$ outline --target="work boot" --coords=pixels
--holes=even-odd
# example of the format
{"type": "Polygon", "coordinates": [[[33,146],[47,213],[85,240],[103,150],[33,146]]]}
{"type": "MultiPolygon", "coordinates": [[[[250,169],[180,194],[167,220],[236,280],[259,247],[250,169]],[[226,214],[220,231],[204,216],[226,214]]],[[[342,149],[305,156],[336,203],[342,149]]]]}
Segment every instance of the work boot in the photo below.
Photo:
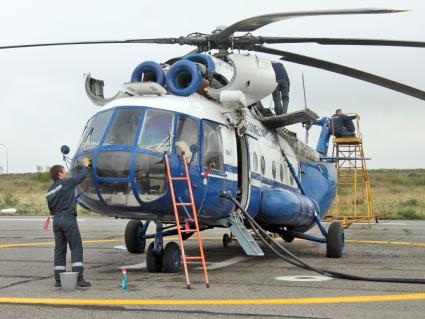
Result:
{"type": "Polygon", "coordinates": [[[83,279],[79,279],[77,282],[77,285],[75,286],[82,288],[86,288],[91,287],[91,283],[88,282],[83,279]]]}
{"type": "Polygon", "coordinates": [[[55,283],[55,287],[61,287],[61,281],[60,280],[56,280],[55,283]]]}

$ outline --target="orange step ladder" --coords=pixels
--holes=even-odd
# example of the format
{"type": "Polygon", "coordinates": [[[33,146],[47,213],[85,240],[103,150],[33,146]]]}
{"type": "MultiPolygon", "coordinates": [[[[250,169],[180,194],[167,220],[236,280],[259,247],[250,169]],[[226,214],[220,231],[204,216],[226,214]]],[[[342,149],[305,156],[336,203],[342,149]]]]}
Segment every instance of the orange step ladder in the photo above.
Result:
{"type": "Polygon", "coordinates": [[[209,288],[209,282],[205,259],[203,248],[197,217],[197,213],[193,196],[191,183],[187,163],[184,152],[182,154],[185,173],[185,177],[172,177],[170,171],[168,155],[166,152],[164,155],[168,179],[176,223],[177,228],[181,254],[183,263],[187,287],[189,290],[191,287],[190,280],[186,261],[201,260],[205,279],[206,287],[209,288]],[[196,232],[197,235],[200,254],[199,256],[186,256],[182,237],[182,233],[192,233],[196,232]],[[188,189],[190,202],[184,203],[176,203],[175,194],[173,185],[173,181],[187,181],[187,185],[188,189]],[[180,219],[178,208],[182,206],[191,206],[192,212],[193,220],[188,219],[184,219],[185,223],[184,229],[181,228],[180,219]],[[193,222],[196,229],[190,228],[189,222],[193,222]]]}

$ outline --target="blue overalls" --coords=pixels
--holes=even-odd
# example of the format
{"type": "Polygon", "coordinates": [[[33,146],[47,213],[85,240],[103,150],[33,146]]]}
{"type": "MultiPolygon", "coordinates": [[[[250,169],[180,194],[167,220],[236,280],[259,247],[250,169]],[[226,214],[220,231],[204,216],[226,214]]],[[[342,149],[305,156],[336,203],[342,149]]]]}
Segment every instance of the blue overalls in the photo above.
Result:
{"type": "Polygon", "coordinates": [[[88,168],[84,167],[79,174],[70,178],[56,180],[48,189],[47,198],[48,206],[51,214],[54,215],[53,225],[53,229],[55,237],[54,266],[55,280],[57,281],[61,280],[59,274],[66,271],[66,262],[67,244],[69,244],[71,250],[72,272],[79,272],[78,280],[83,280],[83,248],[79,229],[76,218],[77,214],[75,192],[75,187],[82,182],[89,172],[88,168]]]}

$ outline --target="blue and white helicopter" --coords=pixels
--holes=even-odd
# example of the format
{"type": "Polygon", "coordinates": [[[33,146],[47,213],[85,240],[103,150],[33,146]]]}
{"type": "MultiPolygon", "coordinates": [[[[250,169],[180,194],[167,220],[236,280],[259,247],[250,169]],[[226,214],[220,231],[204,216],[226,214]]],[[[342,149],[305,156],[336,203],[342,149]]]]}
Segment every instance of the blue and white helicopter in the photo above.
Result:
{"type": "MultiPolygon", "coordinates": [[[[332,158],[328,157],[329,126],[326,120],[315,121],[323,126],[316,149],[309,147],[284,127],[296,123],[310,124],[319,117],[309,109],[277,115],[262,105],[262,100],[273,95],[279,83],[276,69],[282,70],[281,60],[323,69],[363,80],[425,100],[425,92],[372,74],[333,63],[264,46],[268,44],[314,42],[325,45],[371,45],[425,47],[424,42],[356,39],[267,37],[255,36],[250,33],[270,23],[286,19],[305,16],[391,13],[399,10],[376,9],[281,13],[253,17],[216,30],[211,34],[192,33],[186,37],[114,41],[70,42],[16,46],[12,47],[114,43],[149,43],[191,45],[197,48],[189,54],[163,63],[148,61],[136,66],[129,83],[124,83],[115,97],[105,98],[103,94],[103,82],[86,75],[85,87],[89,98],[94,104],[101,106],[87,123],[72,163],[77,169],[79,160],[88,156],[92,161],[91,174],[78,188],[78,203],[90,211],[109,216],[130,219],[125,232],[126,247],[130,253],[144,253],[147,238],[155,238],[147,249],[147,268],[149,272],[178,271],[180,264],[180,253],[176,244],[163,247],[163,237],[177,234],[176,223],[167,178],[164,156],[168,156],[172,176],[184,175],[182,156],[186,157],[200,226],[201,230],[217,227],[229,228],[247,254],[261,256],[262,251],[252,238],[240,209],[229,198],[237,201],[242,209],[263,228],[290,243],[296,237],[327,244],[327,257],[341,258],[344,248],[344,231],[340,223],[332,223],[327,230],[321,221],[332,204],[336,193],[336,172],[332,158]],[[310,236],[307,231],[317,225],[324,237],[310,236]],[[274,54],[280,57],[275,62],[252,53],[274,54]],[[148,224],[153,221],[157,224],[155,234],[147,234],[148,224]],[[164,258],[170,254],[179,258],[164,258]]],[[[176,199],[182,202],[188,202],[188,189],[175,182],[176,199]]],[[[182,208],[182,220],[194,217],[182,208]]],[[[226,234],[223,239],[226,245],[230,237],[226,234]]]]}

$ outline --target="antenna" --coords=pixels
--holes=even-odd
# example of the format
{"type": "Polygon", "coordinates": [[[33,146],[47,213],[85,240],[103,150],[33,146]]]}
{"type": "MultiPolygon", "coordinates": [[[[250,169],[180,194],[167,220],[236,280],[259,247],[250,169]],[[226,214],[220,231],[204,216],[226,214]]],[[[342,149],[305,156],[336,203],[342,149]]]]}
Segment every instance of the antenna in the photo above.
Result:
{"type": "MultiPolygon", "coordinates": [[[[305,86],[304,75],[302,72],[302,82],[303,92],[304,98],[305,110],[307,110],[307,104],[306,93],[305,86]]],[[[303,123],[303,127],[304,126],[306,131],[305,138],[305,144],[308,144],[309,134],[309,130],[311,126],[310,123],[303,123]]]]}
{"type": "Polygon", "coordinates": [[[303,91],[304,97],[305,109],[307,109],[307,104],[306,93],[305,86],[304,75],[302,72],[302,81],[303,91]]]}

